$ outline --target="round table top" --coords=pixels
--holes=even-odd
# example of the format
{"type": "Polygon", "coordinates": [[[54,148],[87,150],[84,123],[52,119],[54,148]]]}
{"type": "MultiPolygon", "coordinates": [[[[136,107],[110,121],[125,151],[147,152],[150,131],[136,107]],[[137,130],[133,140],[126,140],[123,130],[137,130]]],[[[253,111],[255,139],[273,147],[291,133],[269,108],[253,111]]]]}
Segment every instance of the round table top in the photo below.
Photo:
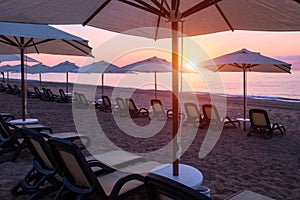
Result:
{"type": "Polygon", "coordinates": [[[241,118],[236,118],[236,120],[241,121],[250,122],[250,119],[246,118],[247,119],[241,118]]]}
{"type": "Polygon", "coordinates": [[[32,124],[38,123],[38,119],[34,118],[26,118],[25,120],[21,119],[17,119],[9,121],[10,124],[17,125],[32,124]]]}
{"type": "Polygon", "coordinates": [[[173,165],[171,164],[165,164],[157,167],[152,170],[151,173],[157,174],[171,179],[173,180],[181,183],[192,188],[196,188],[202,184],[203,180],[203,176],[201,172],[197,169],[191,166],[183,164],[179,164],[179,176],[173,176],[173,171],[172,173],[173,167],[173,165]]]}

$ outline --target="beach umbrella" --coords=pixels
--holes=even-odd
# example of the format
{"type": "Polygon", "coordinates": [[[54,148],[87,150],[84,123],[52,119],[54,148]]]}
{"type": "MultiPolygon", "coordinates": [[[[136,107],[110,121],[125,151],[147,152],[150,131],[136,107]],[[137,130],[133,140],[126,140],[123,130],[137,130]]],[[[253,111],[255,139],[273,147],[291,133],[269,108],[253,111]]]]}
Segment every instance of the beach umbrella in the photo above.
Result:
{"type": "MultiPolygon", "coordinates": [[[[39,74],[39,84],[41,89],[41,73],[46,72],[50,67],[47,66],[40,63],[30,66],[28,65],[24,65],[25,69],[25,73],[28,74],[39,74]]],[[[13,71],[10,72],[17,73],[21,73],[21,64],[16,65],[12,66],[13,67],[13,71]]]]}
{"type": "Polygon", "coordinates": [[[122,67],[122,70],[126,70],[130,71],[146,73],[154,73],[155,91],[155,98],[157,98],[157,73],[170,72],[172,72],[172,63],[167,61],[164,59],[154,56],[154,57],[132,63],[122,67]]]}
{"type": "Polygon", "coordinates": [[[101,86],[102,92],[102,96],[104,93],[104,74],[108,73],[111,74],[118,74],[127,73],[127,70],[123,70],[123,68],[121,68],[113,64],[107,62],[103,60],[100,60],[102,61],[92,63],[79,68],[78,71],[78,73],[97,73],[101,74],[102,88],[101,86]]]}
{"type": "MultiPolygon", "coordinates": [[[[163,38],[172,38],[172,88],[173,94],[172,98],[173,120],[173,136],[176,137],[179,126],[178,115],[178,39],[179,23],[183,23],[184,27],[181,31],[187,36],[194,36],[231,30],[272,31],[300,31],[300,4],[299,0],[284,0],[280,1],[268,0],[261,1],[253,0],[205,0],[201,1],[197,0],[191,0],[187,1],[179,0],[166,0],[162,1],[154,0],[134,0],[130,1],[124,0],[108,0],[104,1],[92,0],[83,1],[79,0],[62,0],[55,3],[47,0],[25,0],[23,1],[0,1],[1,10],[0,17],[0,21],[58,24],[79,24],[88,25],[120,33],[129,30],[128,34],[156,39],[163,38]],[[143,31],[135,28],[143,28],[145,27],[158,27],[154,30],[143,31]],[[169,34],[157,28],[166,28],[174,31],[169,34]]],[[[173,175],[178,176],[178,159],[175,159],[173,167],[173,175]]],[[[177,144],[174,139],[174,151],[177,152],[177,144]]]]}
{"type": "Polygon", "coordinates": [[[41,90],[42,74],[43,73],[45,73],[49,71],[50,67],[46,65],[40,63],[29,67],[28,67],[26,72],[30,74],[39,74],[39,82],[40,88],[41,90]]]}
{"type": "Polygon", "coordinates": [[[27,24],[12,23],[0,22],[0,54],[14,54],[19,53],[21,58],[21,77],[22,99],[22,119],[26,119],[26,89],[25,80],[24,53],[46,53],[51,54],[72,55],[85,56],[90,54],[91,49],[88,45],[87,41],[83,39],[47,25],[27,24]]]}
{"type": "Polygon", "coordinates": [[[243,87],[244,109],[244,130],[246,131],[245,121],[246,117],[246,108],[247,104],[246,100],[247,92],[247,79],[246,72],[256,72],[279,73],[290,73],[291,68],[291,64],[286,63],[263,55],[258,52],[253,52],[246,49],[241,49],[241,50],[214,58],[210,60],[202,62],[199,66],[210,70],[216,72],[243,72],[243,87]]]}
{"type": "Polygon", "coordinates": [[[68,93],[69,77],[69,72],[74,73],[76,73],[79,68],[76,64],[68,61],[63,61],[65,62],[62,62],[56,65],[49,68],[47,72],[48,73],[66,73],[66,93],[68,93]]]}
{"type": "MultiPolygon", "coordinates": [[[[19,54],[0,54],[0,63],[3,62],[20,61],[21,57],[19,54]]],[[[3,76],[3,83],[4,81],[4,72],[7,72],[7,80],[9,83],[9,72],[11,71],[15,71],[11,68],[9,67],[7,68],[0,68],[0,72],[2,72],[3,76]]],[[[25,62],[38,62],[38,63],[40,62],[34,59],[24,55],[24,58],[25,62]]]]}
{"type": "Polygon", "coordinates": [[[167,61],[164,59],[159,58],[155,56],[153,57],[132,63],[122,67],[123,70],[128,70],[136,72],[150,73],[154,73],[155,91],[155,97],[157,100],[157,73],[170,72],[172,72],[172,63],[167,61]]]}

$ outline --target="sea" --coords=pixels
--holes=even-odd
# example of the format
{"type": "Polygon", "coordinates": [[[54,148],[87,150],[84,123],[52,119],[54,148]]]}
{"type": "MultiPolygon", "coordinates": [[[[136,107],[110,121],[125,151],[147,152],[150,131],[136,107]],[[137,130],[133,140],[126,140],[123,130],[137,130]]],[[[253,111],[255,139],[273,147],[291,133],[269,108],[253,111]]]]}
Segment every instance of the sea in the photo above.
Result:
{"type": "MultiPolygon", "coordinates": [[[[292,70],[291,74],[285,73],[267,73],[249,72],[246,74],[247,80],[247,97],[261,99],[268,99],[291,102],[300,102],[300,70],[292,70]]],[[[221,72],[223,73],[205,74],[200,73],[196,74],[183,74],[182,79],[179,75],[180,84],[179,85],[179,91],[199,93],[211,93],[230,96],[243,96],[243,74],[239,72],[221,72]]],[[[141,89],[154,89],[154,73],[140,73],[136,74],[104,74],[104,85],[110,86],[138,88],[141,89]]],[[[97,74],[87,74],[81,75],[73,73],[69,73],[68,77],[68,81],[74,83],[79,83],[101,85],[101,75],[97,74]]],[[[172,85],[171,73],[157,73],[157,90],[170,90],[172,85]]],[[[55,74],[49,73],[51,74],[41,74],[41,81],[60,82],[66,82],[66,73],[55,74]]],[[[27,74],[27,80],[39,80],[39,74],[27,74]]],[[[20,74],[13,73],[8,76],[15,79],[20,79],[20,74]]]]}

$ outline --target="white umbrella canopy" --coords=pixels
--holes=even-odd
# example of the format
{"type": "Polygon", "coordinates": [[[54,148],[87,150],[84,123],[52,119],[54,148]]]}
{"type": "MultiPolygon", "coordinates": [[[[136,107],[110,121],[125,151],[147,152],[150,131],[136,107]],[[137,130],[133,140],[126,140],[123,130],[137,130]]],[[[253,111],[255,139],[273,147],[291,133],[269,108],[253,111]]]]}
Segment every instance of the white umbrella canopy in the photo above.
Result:
{"type": "Polygon", "coordinates": [[[135,62],[122,67],[122,70],[126,70],[130,71],[146,73],[154,73],[155,91],[155,98],[157,98],[157,73],[170,72],[172,72],[172,63],[167,61],[164,59],[153,56],[155,57],[147,58],[147,59],[135,62]]]}
{"type": "MultiPolygon", "coordinates": [[[[163,1],[153,0],[134,0],[130,1],[124,0],[62,0],[56,3],[46,0],[34,1],[36,0],[25,0],[21,1],[0,1],[1,10],[0,17],[0,21],[34,23],[63,24],[79,24],[88,25],[116,32],[122,32],[128,30],[137,29],[126,33],[134,35],[157,39],[167,37],[172,39],[172,85],[173,95],[172,99],[173,119],[173,136],[176,137],[179,126],[178,117],[178,102],[177,98],[178,90],[178,39],[179,23],[184,22],[183,33],[188,36],[192,36],[231,30],[274,31],[300,31],[300,4],[299,0],[283,0],[279,1],[269,0],[260,1],[256,0],[205,0],[201,1],[197,0],[191,0],[187,1],[179,0],[167,0],[163,1]],[[158,27],[165,28],[176,31],[166,35],[164,31],[156,30],[152,30],[145,31],[135,28],[143,28],[146,27],[158,27]]],[[[173,175],[178,175],[178,159],[174,162],[173,175]]],[[[177,152],[176,144],[174,139],[175,152],[177,152]]]]}
{"type": "Polygon", "coordinates": [[[78,73],[98,73],[102,75],[102,80],[101,78],[102,84],[102,88],[101,86],[102,94],[103,95],[104,93],[104,74],[108,73],[115,74],[115,73],[118,74],[127,73],[127,70],[123,70],[123,68],[121,68],[111,63],[109,63],[103,60],[100,60],[102,61],[92,63],[79,68],[78,71],[78,73]]]}
{"type": "Polygon", "coordinates": [[[247,79],[246,72],[254,72],[277,73],[290,73],[291,68],[291,64],[262,55],[257,52],[253,52],[246,49],[241,49],[241,50],[214,58],[210,60],[200,63],[199,66],[215,72],[243,72],[243,82],[244,104],[244,131],[246,131],[245,121],[246,117],[246,110],[247,102],[246,104],[247,88],[247,79]]]}
{"type": "MultiPolygon", "coordinates": [[[[1,1],[0,4],[1,9],[0,20],[10,22],[38,23],[59,24],[87,24],[96,27],[116,32],[121,32],[141,27],[160,27],[170,29],[170,19],[175,18],[179,20],[184,20],[184,33],[189,36],[193,36],[230,30],[276,31],[296,31],[300,29],[300,16],[299,12],[300,6],[299,1],[295,0],[283,0],[279,1],[269,0],[260,1],[254,0],[216,0],[191,0],[185,1],[181,0],[167,0],[163,1],[155,0],[134,1],[114,0],[62,0],[54,3],[47,0],[25,0],[21,1],[1,1]],[[179,11],[172,14],[172,10],[178,10],[179,11]],[[174,8],[171,7],[174,3],[174,8]]],[[[152,31],[154,32],[134,32],[131,34],[152,38],[157,38],[170,37],[170,35],[165,35],[160,32],[152,31]]]]}
{"type": "Polygon", "coordinates": [[[68,89],[69,76],[69,72],[76,73],[78,71],[79,67],[74,63],[67,61],[65,61],[49,68],[45,73],[66,73],[66,92],[67,94],[69,90],[68,89]]]}
{"type": "Polygon", "coordinates": [[[21,58],[21,76],[22,98],[22,119],[26,119],[26,87],[24,73],[25,75],[24,58],[24,53],[46,53],[50,54],[71,55],[85,56],[90,55],[91,49],[88,45],[88,41],[55,28],[47,25],[27,24],[12,23],[0,22],[0,54],[14,54],[19,53],[21,58]]]}

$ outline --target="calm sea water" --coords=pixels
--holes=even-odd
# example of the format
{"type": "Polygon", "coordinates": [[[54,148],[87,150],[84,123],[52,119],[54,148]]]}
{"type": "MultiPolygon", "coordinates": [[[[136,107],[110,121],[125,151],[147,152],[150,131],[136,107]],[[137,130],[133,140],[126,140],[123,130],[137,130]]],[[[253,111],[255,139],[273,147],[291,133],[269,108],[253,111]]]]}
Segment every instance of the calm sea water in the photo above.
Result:
{"type": "MultiPolygon", "coordinates": [[[[248,97],[258,98],[275,99],[283,101],[300,101],[300,71],[295,70],[290,74],[258,73],[252,72],[247,74],[247,93],[248,97]]],[[[230,73],[219,73],[219,75],[209,75],[209,78],[202,78],[204,77],[208,77],[208,75],[190,74],[185,74],[183,77],[183,91],[206,92],[216,93],[237,96],[242,96],[243,92],[243,77],[242,73],[230,73]]],[[[154,89],[154,73],[140,73],[138,74],[123,75],[109,74],[105,74],[104,84],[110,86],[129,87],[147,89],[154,89]]],[[[86,74],[79,77],[75,74],[69,74],[69,82],[77,82],[101,85],[101,75],[92,75],[86,74]]],[[[161,73],[157,75],[157,79],[158,89],[167,90],[171,88],[171,73],[161,73]]],[[[66,74],[42,74],[42,81],[66,82],[66,74]]],[[[27,80],[39,80],[39,74],[35,75],[27,75],[27,80]]],[[[10,78],[19,78],[21,74],[11,74],[10,78]]]]}

